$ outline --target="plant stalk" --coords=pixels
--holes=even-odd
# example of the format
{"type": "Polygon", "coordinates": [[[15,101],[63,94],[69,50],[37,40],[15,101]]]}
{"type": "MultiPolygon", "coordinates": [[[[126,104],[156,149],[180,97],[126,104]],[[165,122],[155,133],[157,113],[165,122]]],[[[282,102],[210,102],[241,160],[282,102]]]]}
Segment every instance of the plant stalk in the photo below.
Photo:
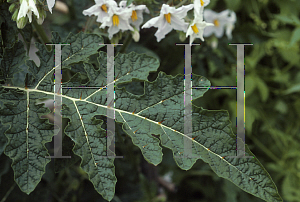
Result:
{"type": "Polygon", "coordinates": [[[124,43],[121,48],[119,52],[121,53],[125,53],[125,52],[127,48],[131,42],[132,38],[131,34],[128,34],[125,39],[124,43]]]}
{"type": "Polygon", "coordinates": [[[50,41],[47,36],[42,26],[37,24],[37,22],[35,21],[32,22],[33,26],[35,29],[38,35],[42,42],[46,47],[49,52],[51,50],[51,46],[47,46],[46,43],[50,43],[50,41]]]}

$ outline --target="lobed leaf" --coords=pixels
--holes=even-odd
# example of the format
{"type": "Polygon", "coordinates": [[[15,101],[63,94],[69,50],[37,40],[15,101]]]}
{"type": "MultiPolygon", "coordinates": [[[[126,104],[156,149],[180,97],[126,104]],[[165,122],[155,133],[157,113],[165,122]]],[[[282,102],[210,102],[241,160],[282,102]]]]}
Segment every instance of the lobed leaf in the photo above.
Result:
{"type": "MultiPolygon", "coordinates": [[[[189,170],[199,158],[205,161],[217,175],[229,180],[245,191],[267,201],[282,201],[270,176],[246,145],[245,156],[253,156],[253,158],[227,158],[236,154],[236,137],[231,130],[228,112],[224,110],[205,110],[192,104],[192,134],[188,135],[184,134],[184,75],[170,76],[160,71],[155,81],[151,82],[147,81],[148,73],[157,71],[159,64],[158,60],[143,54],[131,53],[129,54],[119,54],[114,58],[115,78],[114,82],[116,86],[126,84],[136,80],[144,82],[144,92],[141,96],[130,93],[124,88],[115,87],[115,101],[114,105],[115,121],[122,124],[122,129],[131,137],[133,144],[139,148],[147,161],[155,165],[160,163],[163,155],[161,145],[172,150],[175,162],[182,170],[189,170]],[[184,144],[185,140],[190,141],[193,155],[185,155],[184,144]]],[[[66,41],[71,46],[65,46],[62,51],[62,62],[63,68],[70,68],[78,72],[64,85],[70,87],[62,89],[62,117],[71,119],[64,132],[75,144],[73,152],[81,158],[80,166],[88,175],[96,190],[108,201],[112,200],[116,182],[114,160],[109,158],[103,158],[106,154],[106,131],[100,127],[104,122],[94,117],[101,115],[107,116],[108,104],[106,98],[108,93],[106,89],[107,59],[106,53],[100,52],[97,59],[98,63],[96,68],[88,62],[91,55],[95,54],[100,47],[98,43],[103,40],[99,36],[80,33],[76,35],[70,34],[66,41]],[[82,86],[82,74],[87,74],[88,81],[84,86],[96,88],[71,88],[82,86]]],[[[0,112],[2,123],[11,126],[5,133],[9,140],[4,152],[13,160],[12,166],[15,173],[15,179],[21,190],[29,194],[36,186],[45,171],[45,166],[50,160],[45,158],[47,151],[44,144],[50,141],[53,136],[53,126],[45,119],[40,119],[41,115],[49,113],[49,109],[45,108],[43,104],[35,105],[36,100],[44,98],[54,98],[52,77],[54,72],[54,56],[52,52],[48,52],[43,45],[38,45],[39,51],[38,55],[41,61],[40,68],[31,61],[26,62],[31,73],[27,76],[28,88],[2,86],[0,98],[3,102],[0,112]]],[[[210,86],[210,82],[206,78],[193,74],[193,86],[210,86]]],[[[192,89],[193,100],[200,98],[208,89],[192,89]]],[[[59,43],[61,39],[54,32],[52,42],[59,43]]]]}

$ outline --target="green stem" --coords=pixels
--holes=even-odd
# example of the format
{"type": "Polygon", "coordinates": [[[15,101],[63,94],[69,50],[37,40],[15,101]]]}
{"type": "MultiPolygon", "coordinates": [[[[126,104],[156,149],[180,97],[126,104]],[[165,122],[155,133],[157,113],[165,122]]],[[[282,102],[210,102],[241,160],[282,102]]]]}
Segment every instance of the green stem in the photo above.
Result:
{"type": "Polygon", "coordinates": [[[121,48],[119,52],[121,53],[125,53],[125,52],[127,48],[131,42],[132,38],[131,34],[128,34],[125,39],[124,43],[121,48]]]}
{"type": "MultiPolygon", "coordinates": [[[[35,22],[34,20],[33,23],[32,22],[34,28],[35,28],[38,35],[42,42],[42,43],[47,44],[45,43],[50,43],[50,41],[47,36],[42,26],[37,24],[36,20],[35,22]]],[[[47,50],[49,51],[51,50],[51,46],[46,46],[47,50]]]]}
{"type": "Polygon", "coordinates": [[[14,183],[5,195],[2,199],[1,202],[5,202],[7,198],[13,190],[15,187],[16,183],[14,183]]]}
{"type": "Polygon", "coordinates": [[[176,5],[175,8],[177,8],[181,6],[187,2],[187,0],[183,0],[183,1],[176,5]]]}
{"type": "Polygon", "coordinates": [[[256,145],[266,154],[279,165],[281,165],[281,163],[280,159],[273,154],[270,150],[259,141],[256,137],[252,136],[251,137],[251,138],[255,145],[256,145]]]}
{"type": "Polygon", "coordinates": [[[22,31],[21,32],[19,28],[18,30],[22,37],[26,46],[27,56],[29,55],[30,45],[31,45],[29,41],[29,44],[25,39],[24,33],[22,31]]]}
{"type": "Polygon", "coordinates": [[[69,5],[69,12],[71,19],[76,20],[77,18],[74,5],[74,1],[72,0],[71,1],[71,5],[69,5]]]}
{"type": "Polygon", "coordinates": [[[92,17],[89,17],[86,23],[85,29],[84,31],[86,34],[87,31],[94,22],[95,20],[94,16],[90,16],[92,17]]]}

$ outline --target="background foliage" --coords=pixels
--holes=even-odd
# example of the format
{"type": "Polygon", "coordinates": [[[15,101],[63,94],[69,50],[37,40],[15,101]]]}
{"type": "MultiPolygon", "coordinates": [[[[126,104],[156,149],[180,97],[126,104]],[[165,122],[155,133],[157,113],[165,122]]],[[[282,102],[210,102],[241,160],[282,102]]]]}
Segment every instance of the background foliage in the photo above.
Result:
{"type": "MultiPolygon", "coordinates": [[[[192,46],[192,61],[193,73],[204,76],[210,80],[213,86],[234,86],[236,81],[236,46],[229,46],[228,43],[252,43],[253,46],[245,46],[246,132],[246,142],[251,150],[265,167],[272,177],[284,201],[291,202],[300,202],[300,123],[300,67],[299,63],[300,33],[300,1],[294,0],[253,0],[249,1],[235,0],[212,0],[207,8],[219,12],[227,9],[231,9],[236,12],[237,18],[231,42],[225,37],[218,39],[218,45],[216,49],[211,47],[214,37],[205,38],[205,43],[198,39],[193,43],[201,43],[201,46],[192,46]]],[[[122,154],[125,159],[115,159],[117,181],[116,188],[116,194],[113,201],[191,201],[195,202],[216,201],[263,201],[243,191],[228,181],[218,177],[206,163],[198,160],[191,170],[185,172],[176,166],[170,150],[163,148],[163,162],[156,167],[147,163],[138,150],[117,124],[116,149],[118,155],[122,154]]],[[[78,168],[79,158],[72,156],[73,165],[69,167],[55,167],[55,160],[48,165],[46,173],[37,187],[29,196],[20,191],[13,181],[13,172],[10,166],[11,162],[9,158],[2,154],[0,168],[1,183],[0,188],[0,200],[6,195],[6,201],[104,201],[100,195],[96,192],[84,173],[78,168]],[[54,174],[53,170],[62,172],[54,174]]],[[[156,28],[141,29],[140,36],[140,41],[136,43],[132,41],[126,50],[117,47],[115,51],[128,52],[135,51],[157,57],[160,61],[160,66],[157,72],[162,71],[172,75],[183,74],[184,60],[184,50],[182,46],[176,46],[175,43],[188,43],[188,39],[184,42],[179,41],[179,35],[176,31],[172,31],[158,44],[154,35],[156,28]]],[[[55,11],[52,15],[48,14],[43,26],[50,31],[57,31],[61,36],[66,38],[70,32],[76,33],[83,30],[88,33],[95,33],[104,35],[105,43],[109,43],[105,33],[100,32],[98,26],[82,15],[82,10],[94,5],[93,1],[64,0],[71,12],[65,14],[55,11]]],[[[193,103],[206,109],[227,109],[231,117],[233,131],[235,130],[236,98],[236,91],[231,89],[220,89],[218,90],[209,90],[204,96],[193,103]]],[[[159,9],[163,1],[140,1],[135,2],[146,4],[154,17],[159,9]]],[[[126,90],[136,94],[142,93],[142,86],[137,84],[126,86],[126,90]]],[[[66,154],[71,151],[72,143],[66,135],[63,143],[66,154]]],[[[157,73],[149,75],[149,81],[153,81],[157,77],[157,73]]],[[[118,43],[124,43],[127,34],[123,34],[123,38],[118,43]]],[[[144,15],[146,22],[151,16],[144,15]]],[[[35,30],[32,35],[38,40],[35,30]]],[[[67,125],[68,120],[64,119],[64,124],[67,125]]],[[[175,6],[181,1],[174,1],[175,6]]]]}

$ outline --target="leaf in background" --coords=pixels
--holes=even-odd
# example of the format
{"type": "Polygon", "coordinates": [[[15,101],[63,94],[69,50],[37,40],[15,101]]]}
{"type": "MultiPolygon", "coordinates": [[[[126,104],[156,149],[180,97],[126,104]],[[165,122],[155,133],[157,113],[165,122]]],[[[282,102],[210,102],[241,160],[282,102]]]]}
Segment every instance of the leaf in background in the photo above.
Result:
{"type": "MultiPolygon", "coordinates": [[[[259,44],[255,44],[255,46],[253,46],[253,50],[249,56],[245,57],[245,59],[246,67],[247,67],[245,71],[247,72],[252,69],[255,69],[257,67],[257,63],[261,60],[266,53],[263,47],[263,45],[259,44]]],[[[246,87],[248,86],[246,85],[245,85],[246,87]]]]}
{"type": "Polygon", "coordinates": [[[29,51],[31,43],[31,39],[33,35],[32,26],[31,24],[27,24],[23,29],[20,29],[18,30],[22,36],[27,48],[27,52],[29,53],[29,51]]]}
{"type": "Polygon", "coordinates": [[[251,75],[246,75],[245,78],[245,97],[247,97],[252,94],[252,93],[256,87],[256,85],[255,78],[251,75]]]}
{"type": "Polygon", "coordinates": [[[1,161],[0,168],[0,185],[1,183],[1,177],[7,173],[9,171],[10,167],[11,160],[6,156],[3,154],[1,155],[0,153],[0,163],[1,161]]]}
{"type": "Polygon", "coordinates": [[[225,0],[226,4],[226,8],[227,8],[234,11],[238,10],[240,6],[241,2],[241,0],[225,0]]]}
{"type": "Polygon", "coordinates": [[[257,88],[260,93],[261,98],[264,103],[268,98],[269,96],[269,91],[268,87],[265,83],[260,77],[257,76],[253,79],[255,79],[256,86],[257,88]]]}
{"type": "Polygon", "coordinates": [[[8,9],[8,7],[9,7],[7,3],[4,3],[0,5],[0,22],[1,30],[1,36],[3,44],[1,43],[0,42],[0,47],[2,47],[2,49],[7,48],[12,48],[17,41],[18,39],[18,29],[15,21],[11,20],[12,16],[8,9]]]}
{"type": "Polygon", "coordinates": [[[282,189],[283,195],[286,200],[293,201],[298,201],[300,196],[299,190],[300,188],[300,181],[299,177],[295,177],[295,175],[288,173],[285,177],[282,184],[282,189]]]}
{"type": "Polygon", "coordinates": [[[129,6],[133,1],[134,0],[129,0],[126,2],[126,6],[129,6]]]}
{"type": "MultiPolygon", "coordinates": [[[[13,79],[14,75],[20,71],[21,71],[20,66],[24,64],[26,59],[29,57],[26,55],[26,51],[24,50],[24,46],[22,42],[21,41],[17,41],[12,48],[6,48],[4,52],[3,58],[1,61],[1,66],[0,64],[2,75],[0,78],[0,80],[2,80],[11,85],[11,80],[13,79]]],[[[14,83],[12,84],[14,85],[16,84],[14,83]]]]}
{"type": "Polygon", "coordinates": [[[259,113],[258,112],[255,108],[246,106],[245,109],[245,127],[246,131],[250,134],[252,133],[252,125],[256,118],[257,119],[259,117],[259,113]]]}
{"type": "Polygon", "coordinates": [[[297,92],[300,92],[300,84],[295,84],[297,85],[294,85],[286,90],[285,91],[284,93],[285,95],[297,92]]]}
{"type": "Polygon", "coordinates": [[[291,40],[289,45],[292,46],[297,42],[300,40],[300,27],[298,27],[293,31],[292,35],[291,40]]]}
{"type": "Polygon", "coordinates": [[[296,25],[300,25],[300,21],[297,17],[293,15],[289,15],[289,16],[281,14],[276,14],[278,15],[274,15],[276,19],[280,20],[282,22],[289,24],[296,25]]]}

